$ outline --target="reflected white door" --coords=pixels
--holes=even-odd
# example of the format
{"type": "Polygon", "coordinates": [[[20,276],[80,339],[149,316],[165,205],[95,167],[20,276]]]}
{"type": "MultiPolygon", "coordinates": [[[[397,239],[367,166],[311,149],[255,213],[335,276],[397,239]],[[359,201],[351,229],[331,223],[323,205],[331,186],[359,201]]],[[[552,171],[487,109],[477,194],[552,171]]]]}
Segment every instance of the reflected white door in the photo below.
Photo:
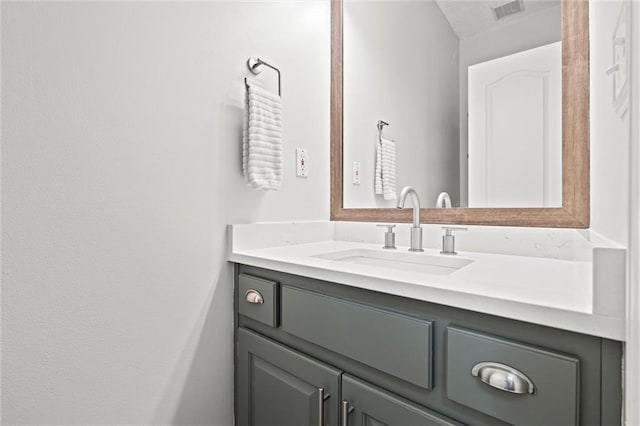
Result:
{"type": "Polygon", "coordinates": [[[561,89],[561,43],[559,42],[471,66],[468,71],[469,85],[469,207],[560,207],[562,202],[561,89]]]}

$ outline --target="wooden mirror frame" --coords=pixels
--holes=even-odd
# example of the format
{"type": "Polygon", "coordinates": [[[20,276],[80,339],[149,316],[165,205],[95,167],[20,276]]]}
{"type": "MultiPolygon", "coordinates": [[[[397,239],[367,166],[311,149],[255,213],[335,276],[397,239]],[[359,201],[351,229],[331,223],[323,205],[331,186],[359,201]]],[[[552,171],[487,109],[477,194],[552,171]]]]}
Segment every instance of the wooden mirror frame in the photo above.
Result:
{"type": "MultiPolygon", "coordinates": [[[[570,228],[588,228],[590,219],[589,180],[589,31],[588,0],[561,0],[562,82],[562,208],[421,208],[420,223],[547,227],[570,228]]],[[[342,0],[331,0],[331,206],[330,218],[335,221],[411,222],[411,209],[375,208],[344,208],[343,199],[343,11],[342,0]]]]}

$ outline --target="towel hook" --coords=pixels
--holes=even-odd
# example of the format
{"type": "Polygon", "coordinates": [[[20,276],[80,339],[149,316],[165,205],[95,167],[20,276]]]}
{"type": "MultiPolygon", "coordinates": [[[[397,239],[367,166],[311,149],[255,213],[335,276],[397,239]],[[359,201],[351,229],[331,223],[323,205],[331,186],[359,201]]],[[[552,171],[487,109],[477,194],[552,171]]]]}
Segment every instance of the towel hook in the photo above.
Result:
{"type": "MultiPolygon", "coordinates": [[[[259,68],[263,65],[276,71],[278,78],[278,95],[281,96],[281,75],[279,69],[264,61],[259,58],[254,58],[252,57],[247,60],[247,66],[249,70],[252,74],[256,75],[260,74],[262,70],[259,68]]],[[[247,85],[247,81],[245,77],[245,85],[247,85]]]]}

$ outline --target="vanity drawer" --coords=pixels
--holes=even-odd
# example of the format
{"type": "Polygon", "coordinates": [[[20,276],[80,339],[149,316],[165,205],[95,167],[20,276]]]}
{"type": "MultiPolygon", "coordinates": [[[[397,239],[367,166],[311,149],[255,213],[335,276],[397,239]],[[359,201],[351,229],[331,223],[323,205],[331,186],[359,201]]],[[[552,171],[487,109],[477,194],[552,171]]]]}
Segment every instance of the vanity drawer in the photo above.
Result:
{"type": "Polygon", "coordinates": [[[284,331],[303,339],[425,389],[432,389],[432,322],[359,303],[336,298],[309,291],[282,285],[282,305],[281,326],[284,331]]]}
{"type": "Polygon", "coordinates": [[[278,283],[274,281],[260,278],[245,274],[239,274],[238,281],[238,310],[240,314],[265,324],[272,327],[278,327],[278,283]]]}
{"type": "Polygon", "coordinates": [[[573,357],[456,327],[447,327],[447,395],[449,399],[504,421],[521,426],[543,425],[548,426],[566,426],[578,424],[579,389],[579,360],[573,357]],[[519,388],[520,393],[509,392],[498,388],[519,388]],[[481,378],[491,381],[492,385],[483,382],[481,378]],[[506,373],[508,368],[518,370],[506,373]],[[533,384],[533,393],[528,392],[533,384]]]}

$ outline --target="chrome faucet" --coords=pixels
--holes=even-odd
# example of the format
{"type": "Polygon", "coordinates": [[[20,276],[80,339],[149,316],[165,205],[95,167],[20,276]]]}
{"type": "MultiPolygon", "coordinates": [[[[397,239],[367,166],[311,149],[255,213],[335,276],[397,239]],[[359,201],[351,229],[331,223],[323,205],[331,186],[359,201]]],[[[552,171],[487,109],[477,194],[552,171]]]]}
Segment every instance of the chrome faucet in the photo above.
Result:
{"type": "Polygon", "coordinates": [[[409,251],[416,252],[423,252],[422,243],[422,229],[420,226],[420,204],[417,192],[412,187],[408,186],[402,189],[397,206],[398,209],[403,209],[407,196],[411,195],[413,207],[413,225],[411,229],[411,243],[409,251]]]}
{"type": "Polygon", "coordinates": [[[450,195],[446,192],[441,192],[437,198],[436,204],[436,208],[450,208],[452,207],[450,195]]]}

